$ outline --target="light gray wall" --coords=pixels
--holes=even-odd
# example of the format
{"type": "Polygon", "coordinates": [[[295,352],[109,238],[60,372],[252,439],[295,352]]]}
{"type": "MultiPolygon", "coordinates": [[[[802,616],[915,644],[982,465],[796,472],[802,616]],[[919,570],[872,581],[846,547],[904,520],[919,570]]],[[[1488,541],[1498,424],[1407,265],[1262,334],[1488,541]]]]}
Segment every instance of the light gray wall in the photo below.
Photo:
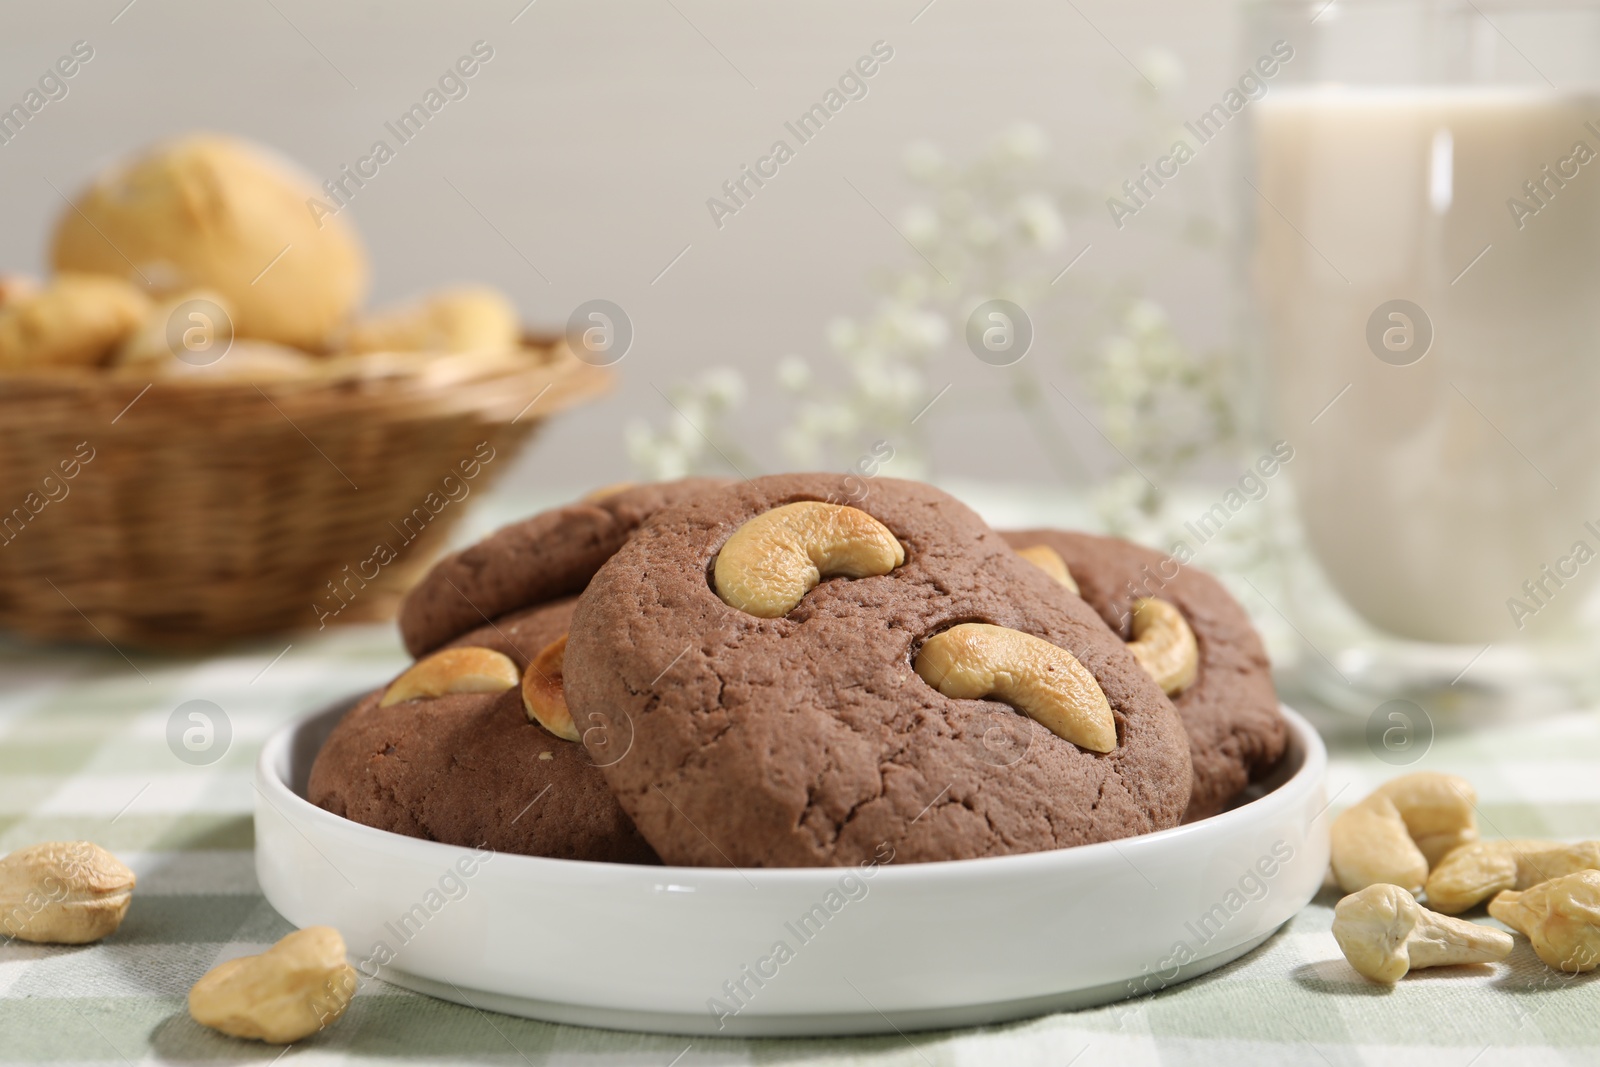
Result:
{"type": "MultiPolygon", "coordinates": [[[[447,4],[254,0],[243,3],[105,0],[10,7],[0,39],[0,98],[9,106],[74,40],[88,40],[96,56],[0,155],[0,265],[37,269],[60,198],[100,166],[150,139],[191,128],[216,128],[263,140],[324,177],[354,160],[477,39],[495,48],[464,99],[453,102],[360,193],[350,211],[374,255],[376,299],[397,298],[451,279],[483,279],[507,288],[532,323],[560,324],[579,301],[603,295],[628,309],[638,334],[616,394],[560,422],[537,445],[520,476],[566,486],[614,480],[629,473],[620,430],[629,419],[669,414],[655,388],[717,363],[742,367],[757,388],[739,432],[767,470],[783,465],[770,430],[778,419],[769,366],[788,352],[825,358],[824,326],[831,317],[869,308],[868,276],[913,254],[844,179],[894,219],[908,200],[899,162],[906,142],[932,138],[955,158],[973,153],[1010,119],[1031,118],[1048,130],[1062,177],[1102,190],[1126,178],[1128,153],[1153,159],[1172,138],[1133,119],[1129,59],[1156,45],[1170,49],[1188,70],[1173,113],[1198,112],[1239,76],[1238,16],[1232,0],[1054,0],[747,3],[719,0],[535,1],[447,4]],[[704,201],[880,38],[896,50],[862,101],[854,103],[719,232],[704,201]],[[657,282],[657,276],[687,244],[689,251],[657,282]]],[[[1117,233],[1097,207],[1069,234],[1061,257],[1097,245],[1076,271],[1140,275],[1197,348],[1230,336],[1236,279],[1214,256],[1184,252],[1137,225],[1117,233]]],[[[942,363],[956,389],[931,414],[941,475],[1022,480],[1058,477],[1009,405],[1002,373],[977,363],[954,338],[942,363]]],[[[1188,166],[1169,207],[1225,218],[1236,194],[1232,145],[1188,166]]],[[[1058,396],[1048,408],[1094,469],[1105,448],[1058,396]]],[[[1061,363],[1042,334],[1030,359],[1054,378],[1061,363]]]]}

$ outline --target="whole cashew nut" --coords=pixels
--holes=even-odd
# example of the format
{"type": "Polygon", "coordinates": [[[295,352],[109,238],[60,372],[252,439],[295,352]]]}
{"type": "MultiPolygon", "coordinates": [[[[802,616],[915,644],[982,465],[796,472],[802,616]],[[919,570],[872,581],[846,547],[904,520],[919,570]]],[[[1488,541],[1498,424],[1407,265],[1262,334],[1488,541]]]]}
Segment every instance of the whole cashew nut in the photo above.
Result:
{"type": "Polygon", "coordinates": [[[312,926],[287,935],[265,953],[228,960],[209,971],[189,990],[188,1009],[196,1022],[233,1036],[284,1045],[315,1033],[344,1014],[358,983],[355,970],[347,963],[345,945],[339,933],[329,926],[312,926]]]}
{"type": "Polygon", "coordinates": [[[1198,649],[1194,633],[1180,611],[1167,601],[1154,598],[1141,598],[1133,602],[1131,626],[1132,639],[1128,645],[1129,650],[1144,669],[1161,687],[1168,696],[1177,695],[1194,682],[1198,668],[1198,649]]]}
{"type": "Polygon", "coordinates": [[[399,676],[388,688],[380,700],[379,707],[386,707],[408,700],[439,697],[447,694],[503,692],[516,686],[521,677],[513,660],[498,651],[480,647],[459,647],[441,650],[419,661],[399,676]]]}
{"type": "Polygon", "coordinates": [[[1457,776],[1436,772],[1415,772],[1389,780],[1373,792],[1389,797],[1399,811],[1414,842],[1432,867],[1453,850],[1478,839],[1475,810],[1476,792],[1466,780],[1457,776]]]}
{"type": "Polygon", "coordinates": [[[774,508],[746,521],[728,539],[716,558],[713,583],[720,598],[731,606],[761,618],[777,618],[787,614],[825,577],[858,578],[886,574],[905,562],[904,549],[887,527],[866,512],[850,506],[814,501],[802,501],[774,508]]]}
{"type": "Polygon", "coordinates": [[[1600,870],[1586,869],[1542,882],[1525,891],[1502,891],[1489,904],[1489,914],[1528,937],[1538,957],[1552,968],[1570,973],[1581,973],[1593,970],[1600,964],[1600,870]]]}
{"type": "Polygon", "coordinates": [[[1410,970],[1445,965],[1493,962],[1507,958],[1514,946],[1513,938],[1502,931],[1434,913],[1420,906],[1407,890],[1391,884],[1375,884],[1337,902],[1331,931],[1348,961],[1363,976],[1382,983],[1395,983],[1410,970]]]}
{"type": "Polygon", "coordinates": [[[918,653],[914,666],[917,674],[942,694],[953,699],[978,699],[993,697],[1018,709],[1063,739],[1090,751],[1106,754],[1117,747],[1116,725],[1110,705],[1095,678],[1071,653],[1040,638],[1015,630],[982,623],[962,623],[930,638],[918,653]]]}
{"type": "Polygon", "coordinates": [[[1391,884],[1413,893],[1420,891],[1429,874],[1427,861],[1410,836],[1400,812],[1389,798],[1380,794],[1373,794],[1344,811],[1335,819],[1330,832],[1330,853],[1334,875],[1345,893],[1354,893],[1376,884],[1391,884]]]}
{"type": "Polygon", "coordinates": [[[1039,544],[1015,550],[1017,554],[1043,571],[1058,583],[1074,593],[1079,593],[1080,589],[1062,557],[1051,546],[1039,544]]]}
{"type": "Polygon", "coordinates": [[[16,850],[0,861],[0,934],[26,941],[62,944],[81,944],[97,941],[115,932],[128,911],[136,879],[133,872],[100,846],[86,841],[48,842],[16,850]]]}
{"type": "MultiPolygon", "coordinates": [[[[1130,651],[1141,666],[1163,689],[1168,696],[1175,696],[1193,683],[1198,671],[1198,646],[1192,630],[1181,613],[1168,602],[1153,598],[1144,598],[1134,602],[1130,651]]],[[[1014,550],[1018,554],[1074,593],[1080,593],[1079,587],[1061,556],[1049,545],[1040,544],[1014,550]]]]}
{"type": "Polygon", "coordinates": [[[1522,890],[1590,868],[1600,868],[1600,840],[1571,844],[1533,840],[1478,841],[1461,847],[1446,856],[1428,878],[1426,886],[1430,906],[1445,913],[1461,913],[1504,890],[1522,890]]]}
{"type": "Polygon", "coordinates": [[[564,655],[569,635],[564,634],[540,651],[531,661],[522,678],[522,694],[524,707],[529,719],[538,723],[551,733],[568,741],[580,741],[580,735],[574,723],[564,696],[564,655]]]}

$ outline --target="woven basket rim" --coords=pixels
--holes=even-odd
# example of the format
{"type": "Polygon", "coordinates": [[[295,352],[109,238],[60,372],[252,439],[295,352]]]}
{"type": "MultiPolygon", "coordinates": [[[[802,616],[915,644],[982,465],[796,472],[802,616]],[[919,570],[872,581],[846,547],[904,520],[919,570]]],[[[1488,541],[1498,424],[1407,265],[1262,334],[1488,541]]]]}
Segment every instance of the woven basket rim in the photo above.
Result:
{"type": "Polygon", "coordinates": [[[384,412],[390,418],[422,418],[470,412],[485,418],[515,418],[537,396],[537,417],[545,417],[609,390],[615,373],[577,359],[560,339],[528,335],[521,346],[528,360],[490,360],[477,367],[466,357],[445,356],[369,376],[268,380],[184,378],[112,378],[101,372],[26,371],[0,374],[0,408],[9,422],[50,422],[61,405],[120,410],[137,402],[144,412],[165,408],[169,414],[194,413],[198,418],[225,412],[230,420],[384,412]]]}

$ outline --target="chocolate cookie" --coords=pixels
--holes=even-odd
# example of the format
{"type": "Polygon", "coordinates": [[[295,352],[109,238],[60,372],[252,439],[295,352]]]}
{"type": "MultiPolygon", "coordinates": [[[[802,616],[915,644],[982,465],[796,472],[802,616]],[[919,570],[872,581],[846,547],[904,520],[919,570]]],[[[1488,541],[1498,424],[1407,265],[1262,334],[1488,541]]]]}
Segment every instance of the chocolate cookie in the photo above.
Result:
{"type": "Polygon", "coordinates": [[[580,592],[597,570],[652,513],[707,489],[727,484],[723,479],[689,478],[676,481],[628,487],[594,500],[586,500],[547,511],[504,527],[476,544],[442,559],[405,598],[399,613],[399,626],[407,651],[416,658],[503,614],[580,592]]]}
{"type": "Polygon", "coordinates": [[[1117,634],[1130,638],[1133,601],[1151,596],[1176,606],[1193,632],[1198,652],[1194,681],[1171,698],[1189,734],[1194,777],[1187,822],[1217,813],[1251,781],[1260,777],[1282,756],[1287,742],[1287,726],[1281,714],[1266,652],[1246,613],[1215,578],[1192,566],[1182,566],[1159,552],[1121,540],[1082,533],[1048,530],[1004,532],[1002,536],[1018,550],[1042,544],[1054,550],[1066,564],[1083,597],[1117,634]]]}
{"type": "MultiPolygon", "coordinates": [[[[348,713],[331,734],[313,765],[307,799],[336,814],[379,829],[446,843],[557,858],[634,863],[659,862],[610,793],[599,769],[581,744],[559,738],[527,718],[519,686],[497,693],[457,693],[378,706],[384,690],[373,693],[348,713]]],[[[522,612],[483,629],[481,645],[510,655],[520,671],[530,657],[566,632],[575,602],[569,599],[522,612]]]]}
{"type": "Polygon", "coordinates": [[[891,854],[896,862],[932,861],[1036,851],[1124,837],[1176,825],[1188,802],[1190,773],[1186,737],[1169,701],[1088,606],[1019,557],[967,507],[929,485],[879,478],[857,509],[806,503],[798,519],[784,505],[849,498],[844,477],[783,474],[708,492],[654,515],[597,574],[579,600],[566,653],[567,697],[575,716],[607,726],[584,736],[620,802],[666,863],[721,866],[843,866],[891,854]],[[1110,751],[1088,751],[1005,702],[944,696],[945,673],[928,671],[929,650],[971,623],[992,624],[1013,644],[1035,643],[1007,667],[1045,687],[1077,672],[1083,698],[1099,701],[1110,751]]]}

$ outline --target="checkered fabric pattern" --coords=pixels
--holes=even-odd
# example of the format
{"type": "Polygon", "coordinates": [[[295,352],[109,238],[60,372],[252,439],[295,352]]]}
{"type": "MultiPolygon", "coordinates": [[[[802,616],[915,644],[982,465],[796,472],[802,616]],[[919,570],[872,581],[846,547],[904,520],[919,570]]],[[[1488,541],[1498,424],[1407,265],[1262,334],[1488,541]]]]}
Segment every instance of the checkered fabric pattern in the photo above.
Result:
{"type": "MultiPolygon", "coordinates": [[[[261,741],[283,723],[389,678],[405,661],[392,627],[361,627],[302,634],[198,659],[157,658],[105,648],[62,650],[0,645],[0,853],[43,840],[88,839],[104,845],[136,870],[139,881],[132,908],[116,936],[84,948],[0,943],[0,1061],[7,1063],[289,1062],[340,1063],[358,1060],[669,1065],[815,1062],[882,1065],[1311,1064],[1495,1065],[1600,1062],[1599,978],[1556,976],[1521,941],[1509,963],[1473,974],[1424,972],[1387,991],[1362,981],[1344,964],[1329,930],[1335,894],[1326,891],[1263,947],[1223,969],[1159,994],[1106,1007],[977,1030],[846,1039],[737,1040],[640,1035],[553,1025],[486,1013],[367,981],[340,1023],[289,1050],[229,1039],[192,1023],[185,1010],[186,991],[202,973],[226,958],[259,951],[292,929],[260,896],[252,860],[253,763],[261,741]],[[224,711],[233,734],[224,755],[207,765],[180,761],[167,739],[173,711],[189,700],[208,700],[224,711]]],[[[1593,837],[1600,823],[1600,721],[1588,713],[1439,738],[1418,767],[1461,773],[1478,786],[1486,835],[1593,837]]],[[[1355,730],[1348,744],[1336,736],[1328,793],[1342,807],[1397,770],[1372,758],[1355,730]]],[[[472,525],[479,531],[533,505],[499,500],[472,525]]]]}

